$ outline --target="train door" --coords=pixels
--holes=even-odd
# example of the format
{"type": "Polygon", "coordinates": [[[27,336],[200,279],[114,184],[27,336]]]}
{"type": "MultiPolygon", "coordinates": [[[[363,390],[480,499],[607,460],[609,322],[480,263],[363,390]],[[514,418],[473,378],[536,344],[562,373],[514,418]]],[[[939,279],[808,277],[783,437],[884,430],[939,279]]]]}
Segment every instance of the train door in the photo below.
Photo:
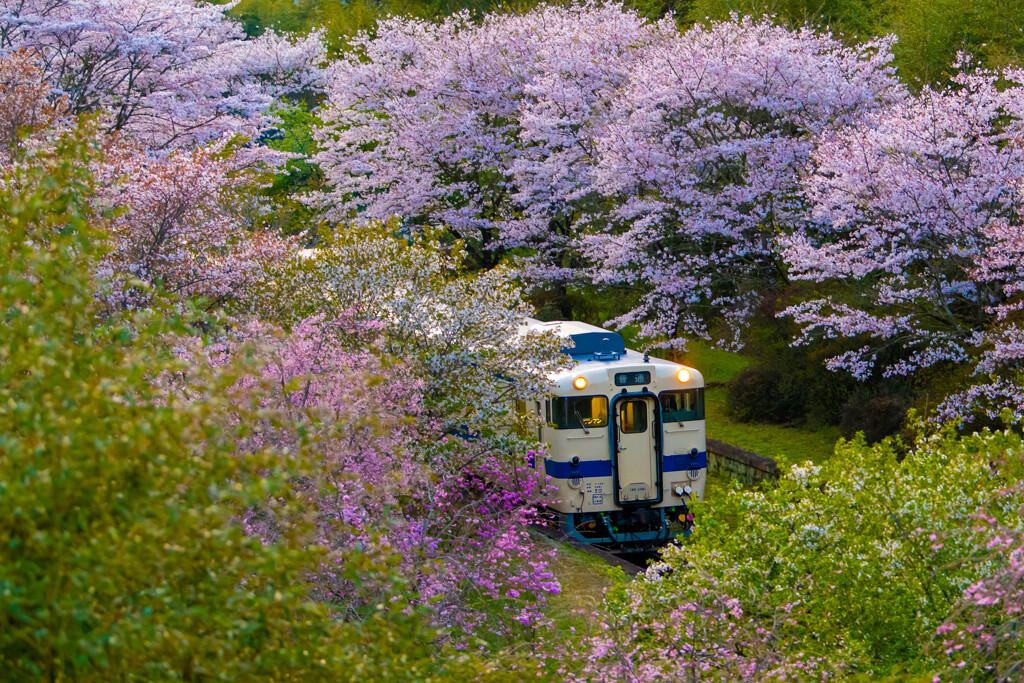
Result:
{"type": "Polygon", "coordinates": [[[657,442],[659,434],[654,397],[639,396],[619,399],[615,404],[616,457],[615,462],[619,504],[633,504],[657,501],[661,498],[657,442]]]}

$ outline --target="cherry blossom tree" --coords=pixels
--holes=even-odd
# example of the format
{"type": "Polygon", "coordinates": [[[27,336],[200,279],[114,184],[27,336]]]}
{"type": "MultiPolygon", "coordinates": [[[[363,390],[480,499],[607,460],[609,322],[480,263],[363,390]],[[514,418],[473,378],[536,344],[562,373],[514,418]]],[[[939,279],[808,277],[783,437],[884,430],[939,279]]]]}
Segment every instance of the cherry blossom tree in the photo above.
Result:
{"type": "Polygon", "coordinates": [[[0,56],[24,49],[34,50],[54,95],[65,98],[72,114],[98,112],[107,131],[128,131],[147,149],[209,142],[226,133],[241,133],[254,138],[269,124],[268,108],[284,94],[318,87],[324,55],[320,33],[293,40],[270,32],[254,40],[246,40],[239,26],[224,15],[232,6],[182,0],[4,0],[0,6],[0,56]]]}
{"type": "Polygon", "coordinates": [[[224,141],[196,150],[180,150],[157,156],[123,144],[111,146],[101,163],[94,164],[98,195],[93,203],[100,209],[114,213],[109,223],[111,249],[98,268],[105,302],[113,308],[139,308],[151,305],[158,294],[180,300],[204,298],[208,307],[241,297],[263,279],[267,269],[296,248],[292,241],[251,229],[251,216],[262,209],[253,199],[254,178],[247,168],[245,156],[237,154],[224,141]]]}
{"type": "Polygon", "coordinates": [[[863,341],[863,347],[829,360],[830,367],[864,378],[879,370],[884,376],[906,375],[937,364],[967,364],[979,377],[975,387],[949,397],[938,412],[944,419],[970,411],[972,404],[981,404],[993,417],[1001,407],[1012,407],[1017,416],[1024,414],[1024,398],[1016,381],[1024,355],[1021,332],[1015,321],[1022,284],[1020,267],[1024,121],[1024,73],[974,70],[966,67],[944,90],[931,90],[873,116],[866,125],[827,135],[814,153],[814,171],[804,183],[813,206],[811,226],[782,241],[792,277],[820,283],[839,283],[842,293],[797,303],[786,311],[804,328],[799,344],[818,337],[845,337],[863,341]],[[880,353],[896,360],[881,363],[880,353]]]}
{"type": "Polygon", "coordinates": [[[522,15],[492,15],[475,25],[463,14],[438,25],[396,18],[356,40],[357,50],[332,71],[329,88],[331,105],[318,159],[334,189],[321,197],[334,218],[401,218],[411,225],[447,225],[470,244],[477,265],[493,266],[503,249],[527,247],[534,256],[523,272],[534,281],[585,278],[603,285],[636,287],[647,299],[618,323],[640,322],[647,336],[708,335],[708,319],[722,314],[741,315],[754,284],[780,277],[773,237],[800,213],[797,177],[818,134],[851,123],[902,93],[889,66],[890,39],[851,48],[808,29],[794,33],[767,23],[740,19],[679,34],[671,18],[652,25],[618,5],[585,5],[540,8],[522,15]]]}
{"type": "Polygon", "coordinates": [[[179,3],[76,2],[6,4],[0,20],[0,73],[6,90],[0,110],[4,162],[41,152],[82,113],[95,112],[90,125],[98,126],[97,145],[106,153],[91,163],[97,181],[94,208],[110,213],[111,249],[98,270],[105,302],[114,308],[151,306],[158,292],[178,300],[204,298],[210,307],[238,298],[262,276],[264,269],[295,245],[254,227],[268,208],[258,201],[265,174],[283,155],[261,147],[243,147],[244,137],[229,134],[257,135],[271,120],[267,110],[277,97],[295,87],[315,87],[321,53],[316,35],[294,44],[270,33],[255,41],[242,40],[234,24],[223,16],[224,7],[179,3]],[[196,143],[215,139],[202,148],[196,143]]]}
{"type": "Polygon", "coordinates": [[[793,32],[764,21],[736,20],[692,28],[675,41],[650,49],[616,99],[611,122],[598,140],[597,187],[614,201],[605,229],[595,231],[587,240],[596,282],[632,286],[644,293],[644,302],[615,322],[638,323],[646,336],[674,339],[680,336],[711,337],[710,323],[724,320],[734,331],[761,294],[786,278],[775,250],[775,236],[791,229],[804,211],[797,178],[820,134],[857,123],[862,117],[902,94],[891,67],[891,38],[847,48],[831,36],[806,28],[793,32]]]}
{"type": "Polygon", "coordinates": [[[477,24],[464,12],[437,24],[402,17],[381,21],[375,32],[354,38],[354,50],[335,65],[329,78],[330,113],[319,160],[334,188],[326,197],[335,217],[361,216],[382,221],[396,215],[413,224],[446,225],[469,244],[473,259],[483,266],[494,266],[503,247],[549,240],[549,223],[554,220],[564,238],[572,216],[558,214],[568,195],[589,184],[583,155],[592,144],[582,127],[600,113],[601,106],[658,30],[618,5],[542,7],[524,14],[490,14],[477,24]],[[575,173],[566,167],[583,160],[575,173]]]}
{"type": "MultiPolygon", "coordinates": [[[[518,335],[518,330],[532,310],[522,299],[522,291],[511,270],[502,266],[480,273],[465,272],[465,251],[444,252],[440,246],[442,235],[430,233],[413,240],[393,233],[395,223],[349,230],[327,239],[320,248],[305,251],[272,268],[265,286],[251,297],[253,311],[288,326],[315,315],[337,316],[346,311],[381,330],[380,349],[388,355],[408,362],[408,371],[424,383],[424,407],[439,423],[439,430],[479,438],[520,454],[533,443],[514,439],[516,418],[511,409],[514,401],[536,399],[551,390],[546,375],[572,362],[560,351],[563,341],[551,335],[518,335]]],[[[463,461],[446,452],[442,457],[460,465],[463,461]]]]}
{"type": "Polygon", "coordinates": [[[14,161],[26,147],[33,147],[41,143],[40,137],[51,137],[68,122],[67,102],[63,99],[53,97],[52,89],[46,81],[34,53],[28,50],[17,50],[0,59],[0,89],[5,94],[0,101],[0,165],[6,165],[14,161]]]}

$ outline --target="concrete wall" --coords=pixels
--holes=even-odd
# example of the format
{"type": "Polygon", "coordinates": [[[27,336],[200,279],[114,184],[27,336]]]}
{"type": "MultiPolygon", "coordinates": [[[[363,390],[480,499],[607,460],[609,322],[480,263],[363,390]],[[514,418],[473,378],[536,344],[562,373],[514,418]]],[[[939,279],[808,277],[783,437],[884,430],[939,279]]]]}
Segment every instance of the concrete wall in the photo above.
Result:
{"type": "Polygon", "coordinates": [[[765,480],[776,481],[779,477],[779,469],[775,460],[714,439],[707,439],[708,461],[708,467],[709,473],[736,479],[748,485],[753,485],[765,480]]]}

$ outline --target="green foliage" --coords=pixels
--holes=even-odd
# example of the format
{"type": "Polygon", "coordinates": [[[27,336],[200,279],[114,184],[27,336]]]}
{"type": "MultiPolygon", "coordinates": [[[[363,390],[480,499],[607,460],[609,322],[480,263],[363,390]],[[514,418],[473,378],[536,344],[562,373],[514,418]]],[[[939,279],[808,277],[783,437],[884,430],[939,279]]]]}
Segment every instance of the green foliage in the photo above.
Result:
{"type": "Polygon", "coordinates": [[[945,83],[951,73],[951,67],[959,51],[973,54],[989,67],[1000,67],[1019,61],[1024,52],[1024,6],[1023,0],[984,0],[966,3],[958,0],[908,0],[904,2],[888,0],[695,0],[688,14],[689,21],[700,22],[709,19],[725,19],[731,12],[754,16],[773,15],[781,22],[792,27],[804,25],[827,27],[851,40],[893,33],[899,38],[895,47],[896,65],[903,80],[913,86],[945,83]]]}
{"type": "Polygon", "coordinates": [[[973,55],[988,67],[998,68],[1019,62],[1024,53],[1024,0],[974,0],[965,3],[958,0],[907,0],[893,3],[891,13],[878,29],[894,32],[899,38],[894,50],[902,78],[911,85],[943,83],[952,72],[951,66],[960,51],[973,55]]]}
{"type": "Polygon", "coordinates": [[[377,20],[390,15],[406,15],[429,19],[449,15],[461,10],[481,13],[503,7],[506,3],[493,0],[377,0],[242,0],[231,12],[249,35],[257,35],[268,29],[306,34],[313,29],[324,29],[330,49],[337,51],[343,49],[347,39],[361,31],[372,30],[377,20]]]}
{"type": "Polygon", "coordinates": [[[703,342],[697,341],[689,344],[685,352],[672,355],[672,359],[698,369],[703,374],[707,388],[705,394],[707,434],[709,438],[717,439],[778,460],[782,465],[805,461],[822,462],[832,456],[839,435],[835,428],[823,427],[767,425],[742,421],[729,413],[729,390],[724,386],[756,362],[751,357],[716,349],[703,342]]]}
{"type": "Polygon", "coordinates": [[[436,633],[415,616],[380,606],[377,613],[360,624],[341,624],[308,597],[304,577],[320,556],[307,541],[311,528],[303,501],[292,499],[282,468],[297,477],[309,466],[300,453],[266,453],[237,458],[237,442],[246,436],[248,405],[234,399],[244,368],[207,369],[186,366],[164,346],[166,336],[187,333],[182,322],[145,314],[119,320],[98,318],[92,274],[104,247],[104,234],[84,201],[91,189],[84,162],[91,151],[82,142],[64,140],[50,157],[34,159],[5,180],[0,203],[0,311],[4,332],[0,345],[0,667],[11,680],[287,680],[344,679],[361,670],[382,680],[473,675],[477,668],[469,658],[437,656],[436,633]],[[245,535],[236,521],[250,506],[269,499],[284,536],[270,545],[245,535]],[[171,378],[187,378],[187,398],[170,391],[171,378]]]}
{"type": "Polygon", "coordinates": [[[806,411],[808,396],[799,383],[794,372],[774,366],[755,366],[744,370],[730,381],[728,404],[730,415],[744,422],[752,421],[777,424],[794,423],[803,417],[806,411]]]}
{"type": "Polygon", "coordinates": [[[874,34],[889,10],[889,0],[695,0],[689,10],[688,19],[693,22],[702,22],[708,19],[727,19],[731,13],[754,16],[774,16],[792,28],[808,24],[819,26],[829,26],[835,31],[851,37],[859,36],[863,38],[874,34]]]}
{"type": "Polygon", "coordinates": [[[715,348],[702,341],[698,340],[689,343],[685,351],[670,355],[670,359],[690,366],[701,372],[706,385],[719,386],[728,382],[751,364],[751,359],[745,356],[715,348]]]}
{"type": "MultiPolygon", "coordinates": [[[[995,467],[992,463],[1020,461],[1021,437],[1010,432],[963,437],[948,433],[921,441],[902,461],[891,445],[866,446],[862,440],[841,443],[834,458],[819,468],[808,465],[791,470],[776,486],[755,491],[735,489],[697,508],[699,532],[683,547],[667,549],[663,556],[674,572],[650,578],[631,587],[629,604],[678,605],[698,601],[709,592],[739,599],[744,614],[778,636],[770,645],[784,658],[822,657],[851,673],[895,674],[905,672],[925,673],[937,665],[929,659],[936,629],[950,613],[963,590],[991,567],[970,560],[978,551],[968,530],[974,514],[983,509],[997,518],[1012,520],[1020,503],[1004,493],[1008,483],[1020,473],[995,467]]],[[[665,608],[656,608],[643,619],[658,620],[665,608]]]]}
{"type": "Polygon", "coordinates": [[[260,226],[266,228],[273,227],[279,233],[285,235],[299,235],[307,246],[315,245],[321,222],[320,211],[307,205],[304,200],[309,194],[325,189],[322,169],[309,159],[319,150],[314,137],[314,130],[323,124],[318,116],[310,111],[310,104],[301,101],[290,105],[282,106],[276,113],[280,121],[273,139],[267,140],[267,146],[274,150],[302,156],[288,160],[280,171],[272,175],[262,193],[269,199],[272,210],[260,220],[260,226]]]}
{"type": "Polygon", "coordinates": [[[723,388],[710,388],[705,393],[707,434],[709,438],[717,439],[774,459],[782,466],[809,460],[815,463],[821,463],[833,457],[839,433],[835,427],[820,427],[815,429],[805,426],[784,426],[742,422],[730,416],[727,405],[727,390],[723,388]]]}
{"type": "Polygon", "coordinates": [[[784,24],[793,28],[809,24],[815,26],[828,27],[851,38],[857,36],[863,38],[875,34],[889,8],[885,0],[763,0],[694,0],[687,15],[690,22],[698,23],[706,20],[728,18],[731,11],[741,15],[762,16],[775,16],[784,24]]]}
{"type": "MultiPolygon", "coordinates": [[[[552,628],[558,633],[569,632],[570,627],[581,634],[596,630],[595,614],[603,608],[604,596],[608,590],[626,583],[627,579],[621,568],[612,566],[602,559],[566,544],[558,544],[557,555],[551,566],[562,587],[560,593],[552,597],[547,614],[552,621],[552,628]]],[[[545,538],[537,540],[538,551],[547,550],[554,543],[545,538]]]]}
{"type": "Polygon", "coordinates": [[[896,434],[901,428],[908,411],[906,402],[891,396],[870,396],[865,392],[853,392],[844,410],[840,428],[845,438],[852,438],[860,431],[868,444],[875,443],[886,437],[896,434]]]}

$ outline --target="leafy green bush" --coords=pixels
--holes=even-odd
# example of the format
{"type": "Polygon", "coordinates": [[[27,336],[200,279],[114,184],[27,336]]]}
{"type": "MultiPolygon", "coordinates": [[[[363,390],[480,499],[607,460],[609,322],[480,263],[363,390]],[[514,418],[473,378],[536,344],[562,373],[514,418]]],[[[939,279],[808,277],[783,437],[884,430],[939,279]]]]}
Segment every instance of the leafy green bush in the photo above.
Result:
{"type": "Polygon", "coordinates": [[[794,374],[775,367],[753,366],[742,371],[729,382],[728,406],[730,414],[739,420],[781,424],[796,422],[804,417],[806,411],[807,395],[794,374]]]}
{"type": "Polygon", "coordinates": [[[900,429],[907,414],[907,402],[892,396],[869,396],[862,392],[857,392],[852,395],[844,408],[843,417],[840,428],[844,437],[853,438],[858,432],[862,432],[867,443],[872,444],[897,433],[900,429]]]}
{"type": "MultiPolygon", "coordinates": [[[[996,557],[970,530],[980,518],[1019,529],[1020,490],[1012,485],[1021,478],[1021,437],[1011,431],[964,436],[949,431],[920,439],[905,457],[888,445],[867,446],[862,439],[839,445],[835,457],[820,467],[795,467],[774,486],[756,490],[735,489],[696,508],[699,533],[682,546],[671,546],[662,553],[667,565],[628,586],[626,599],[611,605],[613,621],[629,625],[625,632],[659,633],[665,623],[692,636],[717,624],[730,626],[731,640],[693,644],[710,657],[744,655],[751,667],[797,666],[809,660],[825,664],[826,670],[873,676],[931,673],[949,665],[939,627],[954,615],[965,589],[1006,566],[1008,550],[996,557]],[[728,605],[731,616],[708,612],[711,603],[728,605]]],[[[655,638],[630,651],[632,664],[674,669],[693,655],[666,656],[680,645],[655,638]]],[[[711,671],[706,679],[729,678],[711,671]]],[[[615,651],[606,642],[602,652],[615,651]]]]}
{"type": "Polygon", "coordinates": [[[181,321],[166,321],[153,314],[102,320],[96,314],[94,272],[105,238],[83,200],[91,193],[84,160],[90,152],[82,142],[65,139],[51,156],[37,158],[4,180],[0,204],[0,314],[4,333],[0,339],[0,665],[6,678],[21,680],[278,680],[344,678],[362,671],[384,680],[424,677],[474,666],[469,659],[438,656],[435,633],[400,603],[351,626],[332,619],[324,606],[310,601],[305,576],[318,559],[302,500],[292,499],[282,468],[297,477],[305,468],[301,453],[268,453],[236,458],[236,442],[246,436],[247,406],[233,399],[243,367],[217,370],[185,366],[162,343],[167,335],[187,332],[181,321]],[[245,535],[236,521],[252,504],[270,499],[284,536],[270,545],[245,535]],[[188,397],[168,390],[168,377],[188,376],[188,397]]]}
{"type": "Polygon", "coordinates": [[[775,21],[793,27],[809,24],[818,27],[827,27],[849,41],[893,33],[899,38],[894,48],[895,62],[902,80],[913,87],[946,82],[953,71],[951,67],[959,51],[974,55],[988,66],[999,68],[1018,61],[1024,52],[1024,33],[1021,29],[1022,0],[983,0],[966,3],[959,0],[913,0],[892,3],[873,0],[694,0],[687,15],[688,21],[697,22],[728,19],[730,12],[753,16],[773,16],[775,21]]]}

